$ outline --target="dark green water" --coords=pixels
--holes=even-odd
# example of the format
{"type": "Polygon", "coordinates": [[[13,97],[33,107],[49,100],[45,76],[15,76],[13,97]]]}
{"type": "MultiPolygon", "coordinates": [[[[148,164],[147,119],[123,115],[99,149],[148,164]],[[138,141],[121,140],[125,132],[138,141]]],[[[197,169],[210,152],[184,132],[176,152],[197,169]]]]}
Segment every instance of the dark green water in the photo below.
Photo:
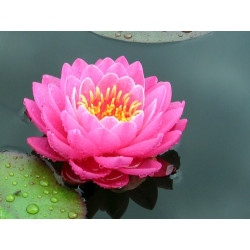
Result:
{"type": "MultiPolygon", "coordinates": [[[[125,43],[101,37],[89,32],[0,32],[0,127],[1,131],[0,150],[12,149],[24,152],[32,152],[26,142],[27,137],[40,135],[37,129],[22,116],[24,109],[22,102],[24,97],[32,98],[32,82],[41,80],[42,74],[48,74],[60,76],[61,67],[65,61],[71,63],[79,56],[89,63],[94,63],[98,58],[109,57],[116,58],[124,54],[130,62],[140,60],[143,64],[145,76],[157,75],[159,80],[171,82],[173,90],[173,100],[186,100],[186,106],[183,117],[188,118],[189,123],[180,143],[175,149],[181,157],[181,166],[178,178],[174,180],[174,190],[158,189],[158,199],[154,209],[149,211],[130,200],[127,210],[122,218],[250,218],[250,142],[250,32],[214,32],[198,38],[177,43],[155,44],[145,44],[125,43]]],[[[107,213],[98,211],[94,218],[109,218],[107,213]]]]}

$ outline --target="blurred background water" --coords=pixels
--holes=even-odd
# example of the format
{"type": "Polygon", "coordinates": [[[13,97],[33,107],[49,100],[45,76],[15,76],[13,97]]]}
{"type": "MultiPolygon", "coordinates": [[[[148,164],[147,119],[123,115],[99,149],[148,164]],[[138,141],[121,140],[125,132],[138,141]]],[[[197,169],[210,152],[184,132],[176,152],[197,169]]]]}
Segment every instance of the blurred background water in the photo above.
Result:
{"type": "MultiPolygon", "coordinates": [[[[181,166],[179,176],[174,182],[173,190],[158,189],[158,200],[153,210],[144,209],[130,199],[128,209],[122,218],[250,218],[250,142],[250,46],[250,32],[213,32],[195,39],[172,43],[152,44],[127,43],[102,37],[90,32],[0,32],[0,150],[11,149],[29,153],[31,149],[26,143],[26,137],[41,135],[33,124],[24,117],[23,97],[33,98],[32,93],[32,81],[40,82],[43,74],[49,74],[59,77],[62,66],[64,62],[72,63],[78,56],[90,63],[94,63],[98,58],[109,57],[114,59],[122,55],[126,56],[130,63],[139,60],[143,66],[145,76],[156,75],[160,81],[170,81],[173,89],[173,101],[186,100],[186,105],[183,117],[188,118],[188,125],[180,143],[175,149],[181,157],[181,166]]],[[[106,212],[98,211],[94,218],[110,218],[106,212]]]]}

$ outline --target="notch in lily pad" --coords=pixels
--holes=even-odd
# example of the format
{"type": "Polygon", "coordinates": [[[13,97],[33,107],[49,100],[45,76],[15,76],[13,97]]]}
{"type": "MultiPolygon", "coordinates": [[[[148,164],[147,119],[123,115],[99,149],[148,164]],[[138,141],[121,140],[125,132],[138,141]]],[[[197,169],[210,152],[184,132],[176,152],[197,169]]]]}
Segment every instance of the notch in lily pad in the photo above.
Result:
{"type": "Polygon", "coordinates": [[[78,219],[85,218],[86,212],[85,205],[80,195],[75,191],[61,185],[56,180],[52,171],[46,163],[37,157],[15,152],[0,152],[0,219],[78,219]]]}

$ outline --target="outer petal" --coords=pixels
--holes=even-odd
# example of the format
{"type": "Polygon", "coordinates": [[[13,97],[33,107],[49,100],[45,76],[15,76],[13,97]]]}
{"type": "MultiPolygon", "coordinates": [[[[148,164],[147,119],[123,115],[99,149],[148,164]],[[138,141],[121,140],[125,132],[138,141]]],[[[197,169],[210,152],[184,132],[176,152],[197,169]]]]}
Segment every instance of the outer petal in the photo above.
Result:
{"type": "Polygon", "coordinates": [[[114,64],[114,61],[110,58],[108,57],[102,60],[103,61],[96,62],[96,64],[101,71],[105,74],[106,74],[107,70],[110,66],[114,64]]]}
{"type": "Polygon", "coordinates": [[[42,84],[47,85],[49,84],[53,84],[59,87],[60,87],[60,79],[56,77],[45,74],[44,76],[43,74],[42,80],[42,84]]]}
{"type": "Polygon", "coordinates": [[[77,58],[72,65],[72,71],[73,71],[75,76],[78,78],[80,78],[81,75],[83,71],[88,65],[85,61],[80,58],[77,58]]]}
{"type": "Polygon", "coordinates": [[[28,144],[39,154],[44,157],[47,158],[51,159],[53,161],[65,161],[65,158],[57,154],[50,146],[48,142],[47,138],[43,137],[28,137],[27,140],[28,144]]]}
{"type": "Polygon", "coordinates": [[[141,85],[144,89],[145,83],[143,69],[141,63],[138,61],[130,65],[128,71],[128,75],[134,80],[135,84],[138,84],[141,85]]]}
{"type": "Polygon", "coordinates": [[[126,56],[122,56],[118,58],[114,61],[117,63],[120,63],[124,66],[127,71],[129,67],[129,64],[126,58],[124,57],[126,56]]]}
{"type": "Polygon", "coordinates": [[[47,85],[43,85],[39,83],[35,82],[33,82],[33,93],[35,101],[37,105],[40,110],[45,106],[50,106],[50,101],[48,93],[48,89],[47,85]]]}
{"type": "Polygon", "coordinates": [[[182,132],[185,130],[188,120],[186,119],[182,119],[180,120],[179,120],[173,128],[173,130],[178,130],[182,132]]]}
{"type": "Polygon", "coordinates": [[[167,176],[171,174],[175,168],[174,165],[171,164],[164,160],[159,157],[157,157],[157,161],[159,161],[162,165],[162,166],[158,172],[154,173],[153,177],[162,177],[167,176]]]}
{"type": "Polygon", "coordinates": [[[48,91],[49,95],[50,103],[53,109],[59,114],[65,107],[65,95],[64,97],[63,93],[60,88],[53,84],[48,84],[48,91]]]}
{"type": "Polygon", "coordinates": [[[87,180],[83,181],[85,180],[80,179],[80,176],[75,174],[73,170],[72,171],[72,167],[67,163],[69,162],[64,162],[62,169],[62,170],[61,174],[64,181],[67,182],[77,185],[81,184],[87,181],[89,180],[87,180]]]}
{"type": "Polygon", "coordinates": [[[162,166],[163,165],[159,162],[155,160],[150,159],[146,159],[138,165],[137,166],[133,166],[121,168],[120,167],[119,171],[126,174],[139,176],[141,178],[145,177],[149,175],[151,175],[158,171],[162,166]]]}
{"type": "Polygon", "coordinates": [[[123,147],[128,145],[135,137],[137,132],[137,128],[136,124],[130,121],[131,122],[122,122],[115,126],[111,129],[111,132],[115,134],[119,137],[120,141],[120,147],[123,147]]]}
{"type": "Polygon", "coordinates": [[[100,186],[104,188],[120,188],[128,184],[129,180],[129,179],[128,175],[124,174],[114,170],[107,176],[103,178],[95,179],[92,181],[94,182],[100,186]]]}
{"type": "Polygon", "coordinates": [[[25,98],[24,100],[24,104],[27,110],[27,114],[28,116],[32,121],[38,128],[40,131],[46,134],[46,132],[47,130],[45,125],[41,118],[41,112],[36,103],[33,101],[29,99],[25,98]]]}
{"type": "Polygon", "coordinates": [[[47,135],[48,141],[51,148],[59,154],[59,155],[68,160],[71,159],[81,159],[82,157],[82,155],[78,152],[70,147],[69,145],[58,139],[55,135],[54,133],[48,132],[47,135]]]}
{"type": "Polygon", "coordinates": [[[138,157],[146,155],[147,153],[152,151],[159,146],[162,140],[163,136],[162,134],[159,134],[157,137],[147,140],[140,142],[119,150],[117,150],[117,153],[121,155],[128,156],[133,156],[138,157]]]}
{"type": "Polygon", "coordinates": [[[100,168],[98,163],[93,160],[95,159],[91,158],[88,158],[88,159],[80,161],[69,161],[69,163],[72,167],[72,169],[76,175],[79,175],[81,179],[94,179],[103,177],[108,175],[109,173],[110,175],[111,170],[103,168],[100,168]]]}
{"type": "Polygon", "coordinates": [[[89,156],[100,155],[100,151],[98,150],[96,145],[91,141],[85,137],[81,135],[81,133],[79,130],[75,129],[73,130],[68,131],[68,141],[70,144],[70,146],[80,152],[84,157],[89,156]]]}
{"type": "Polygon", "coordinates": [[[72,75],[71,75],[67,77],[65,84],[65,95],[67,96],[71,96],[72,94],[73,89],[76,88],[77,93],[78,92],[81,85],[81,81],[76,77],[72,75]]]}
{"type": "Polygon", "coordinates": [[[120,146],[120,140],[117,135],[113,133],[113,132],[103,128],[98,128],[89,132],[87,138],[93,142],[102,153],[111,153],[115,150],[120,146]]]}
{"type": "Polygon", "coordinates": [[[176,130],[174,131],[173,131],[166,133],[162,141],[161,145],[154,150],[151,150],[153,151],[147,153],[146,156],[150,157],[158,155],[163,153],[170,149],[172,147],[178,142],[181,136],[182,132],[177,130],[176,130]]]}
{"type": "Polygon", "coordinates": [[[158,80],[156,76],[151,76],[146,78],[145,79],[145,89],[146,91],[157,84],[158,80]]]}
{"type": "Polygon", "coordinates": [[[46,125],[47,130],[51,131],[53,133],[61,140],[65,142],[66,142],[66,136],[67,136],[64,129],[62,125],[62,122],[59,116],[49,108],[45,107],[42,111],[42,118],[46,125]]]}
{"type": "Polygon", "coordinates": [[[69,63],[64,63],[63,68],[62,66],[61,77],[60,86],[64,94],[65,92],[65,86],[67,77],[71,75],[74,75],[74,73],[72,69],[71,65],[67,64],[69,63]]]}
{"type": "Polygon", "coordinates": [[[132,157],[116,156],[114,157],[94,157],[96,162],[98,163],[102,166],[109,169],[115,169],[129,166],[133,160],[133,158],[132,157]]]}
{"type": "Polygon", "coordinates": [[[109,67],[106,72],[107,73],[114,73],[118,75],[118,77],[122,77],[128,75],[127,71],[124,66],[120,63],[115,63],[109,67]]]}

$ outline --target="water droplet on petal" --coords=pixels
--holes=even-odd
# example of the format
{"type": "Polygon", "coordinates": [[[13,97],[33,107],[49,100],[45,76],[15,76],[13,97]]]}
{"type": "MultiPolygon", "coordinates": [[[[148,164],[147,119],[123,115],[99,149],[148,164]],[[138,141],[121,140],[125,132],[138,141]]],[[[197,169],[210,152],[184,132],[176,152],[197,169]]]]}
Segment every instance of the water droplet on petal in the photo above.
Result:
{"type": "Polygon", "coordinates": [[[49,182],[45,180],[41,180],[40,183],[41,186],[47,187],[49,184],[47,183],[49,182]]]}
{"type": "Polygon", "coordinates": [[[7,202],[13,202],[15,200],[15,196],[12,194],[11,194],[7,196],[6,199],[7,202]]]}
{"type": "Polygon", "coordinates": [[[37,214],[39,211],[39,207],[35,204],[30,204],[26,207],[26,211],[30,214],[37,214]]]}
{"type": "Polygon", "coordinates": [[[68,217],[71,219],[76,219],[78,215],[78,214],[72,211],[71,210],[68,214],[68,217]]]}

